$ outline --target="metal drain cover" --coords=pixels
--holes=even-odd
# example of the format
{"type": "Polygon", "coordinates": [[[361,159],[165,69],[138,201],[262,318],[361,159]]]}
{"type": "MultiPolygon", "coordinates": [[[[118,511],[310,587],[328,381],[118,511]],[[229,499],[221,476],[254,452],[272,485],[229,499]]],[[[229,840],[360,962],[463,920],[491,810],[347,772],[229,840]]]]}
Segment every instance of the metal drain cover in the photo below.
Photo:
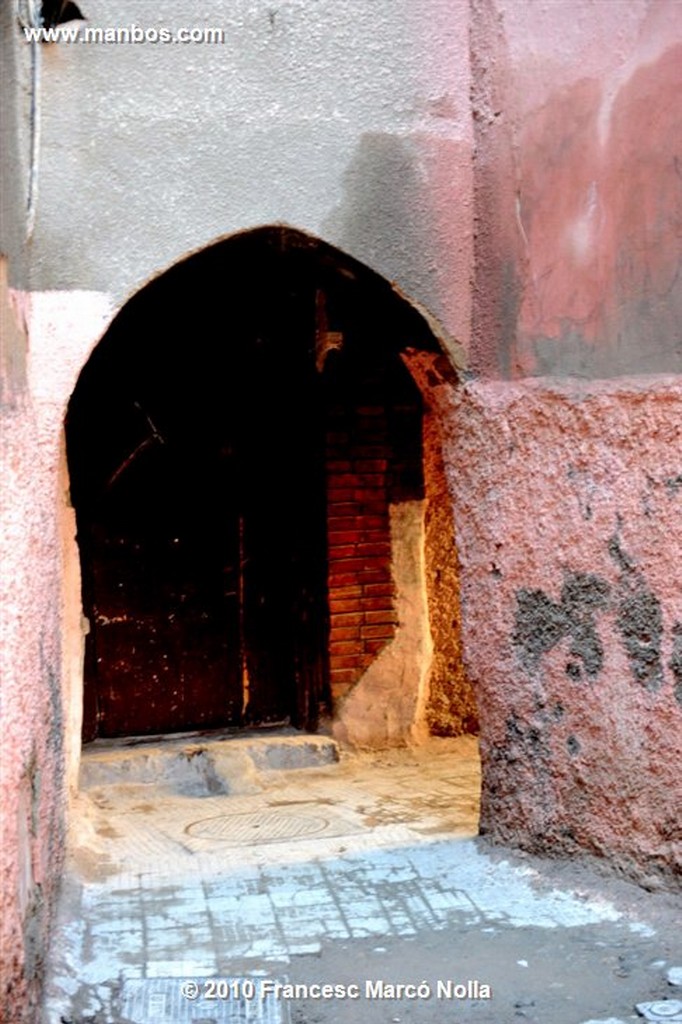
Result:
{"type": "Polygon", "coordinates": [[[653,1021],[667,1021],[676,1024],[676,1022],[682,1022],[682,1001],[678,1000],[660,1000],[662,1001],[640,1003],[636,1005],[637,1011],[648,1020],[653,1021]]]}
{"type": "Polygon", "coordinates": [[[289,1024],[290,1018],[287,1002],[275,999],[270,993],[262,994],[258,983],[250,989],[244,985],[244,978],[201,978],[160,978],[126,982],[123,989],[121,1013],[124,1019],[132,1024],[216,1024],[289,1024]]]}
{"type": "Polygon", "coordinates": [[[235,845],[278,842],[309,837],[324,832],[328,825],[327,819],[317,816],[297,814],[289,814],[278,811],[260,811],[218,816],[199,820],[187,826],[184,831],[193,837],[214,840],[235,845]]]}

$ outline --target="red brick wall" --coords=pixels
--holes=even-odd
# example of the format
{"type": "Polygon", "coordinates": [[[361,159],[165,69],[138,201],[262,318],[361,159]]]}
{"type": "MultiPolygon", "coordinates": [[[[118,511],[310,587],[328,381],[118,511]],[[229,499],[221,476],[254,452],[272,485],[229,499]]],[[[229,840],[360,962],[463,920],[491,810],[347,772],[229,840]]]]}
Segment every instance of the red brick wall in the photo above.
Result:
{"type": "Polygon", "coordinates": [[[392,452],[385,409],[377,404],[347,409],[337,407],[330,410],[327,438],[327,474],[330,635],[330,673],[332,697],[337,700],[356,682],[384,645],[393,637],[396,623],[392,577],[389,513],[389,477],[392,452]]]}

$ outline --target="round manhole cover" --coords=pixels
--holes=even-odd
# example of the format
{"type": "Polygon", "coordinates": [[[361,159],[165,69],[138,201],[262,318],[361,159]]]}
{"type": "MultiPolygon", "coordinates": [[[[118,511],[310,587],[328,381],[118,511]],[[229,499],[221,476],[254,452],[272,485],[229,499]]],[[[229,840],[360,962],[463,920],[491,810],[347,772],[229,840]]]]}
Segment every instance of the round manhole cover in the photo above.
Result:
{"type": "Polygon", "coordinates": [[[199,820],[187,826],[185,832],[197,838],[216,840],[233,844],[249,844],[275,842],[306,838],[324,831],[328,824],[327,820],[317,816],[285,814],[281,812],[272,811],[268,812],[251,812],[213,817],[199,820]]]}
{"type": "Polygon", "coordinates": [[[664,1021],[677,1022],[682,1021],[682,1001],[670,999],[661,1001],[642,1003],[636,1005],[637,1011],[649,1021],[664,1021]]]}
{"type": "Polygon", "coordinates": [[[682,1002],[675,1000],[669,1001],[661,1001],[650,1003],[650,1009],[655,1016],[662,1019],[666,1019],[678,1016],[682,1013],[682,1002]]]}

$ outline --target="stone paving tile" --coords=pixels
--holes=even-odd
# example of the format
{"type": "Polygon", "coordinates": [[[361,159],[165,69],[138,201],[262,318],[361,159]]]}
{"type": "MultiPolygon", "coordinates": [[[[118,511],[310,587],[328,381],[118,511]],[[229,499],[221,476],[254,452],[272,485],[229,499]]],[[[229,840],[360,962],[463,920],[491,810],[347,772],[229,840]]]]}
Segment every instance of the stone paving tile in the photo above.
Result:
{"type": "Polygon", "coordinates": [[[141,952],[158,976],[158,964],[171,962],[190,947],[242,956],[287,955],[324,935],[353,938],[375,935],[403,935],[444,926],[453,914],[466,915],[474,922],[505,920],[553,927],[568,920],[578,925],[593,920],[612,920],[618,915],[607,905],[600,907],[578,902],[568,894],[558,892],[539,897],[517,872],[509,871],[506,883],[504,865],[496,864],[494,877],[486,878],[485,864],[471,864],[478,859],[470,843],[376,854],[370,867],[359,857],[310,864],[304,871],[299,865],[259,871],[252,868],[210,884],[167,887],[155,892],[151,876],[140,876],[137,894],[128,887],[124,902],[100,898],[108,892],[104,886],[84,887],[82,899],[83,911],[91,921],[81,943],[88,946],[92,962],[88,972],[91,978],[103,976],[96,964],[102,958],[105,976],[117,965],[110,960],[141,952]],[[449,888],[443,884],[444,872],[464,877],[476,894],[474,899],[458,885],[449,888]]]}
{"type": "MultiPolygon", "coordinates": [[[[494,932],[496,924],[551,929],[620,920],[621,915],[609,902],[583,899],[570,892],[534,889],[535,871],[484,855],[470,839],[432,837],[432,818],[421,818],[426,834],[405,823],[378,824],[347,836],[318,839],[191,854],[167,838],[164,855],[143,859],[134,831],[131,861],[121,860],[122,870],[94,884],[71,878],[66,890],[53,961],[47,1019],[54,1021],[82,986],[93,988],[88,997],[100,1006],[98,1021],[115,1021],[115,990],[124,980],[205,977],[230,972],[232,963],[252,964],[254,969],[320,951],[322,942],[409,937],[444,929],[454,923],[494,932]]],[[[181,833],[186,821],[221,813],[224,801],[214,798],[184,803],[184,818],[175,822],[173,836],[181,833]]],[[[406,771],[397,789],[409,795],[416,782],[406,771]]],[[[281,788],[274,795],[283,799],[301,790],[281,788]]],[[[353,788],[353,800],[368,783],[366,779],[353,788]]],[[[453,792],[441,779],[443,802],[453,792]]],[[[381,785],[390,790],[389,779],[381,777],[381,785]]],[[[464,805],[467,789],[459,779],[464,805]]],[[[320,794],[328,792],[318,779],[320,794]]],[[[240,808],[250,804],[240,797],[240,808]]]]}

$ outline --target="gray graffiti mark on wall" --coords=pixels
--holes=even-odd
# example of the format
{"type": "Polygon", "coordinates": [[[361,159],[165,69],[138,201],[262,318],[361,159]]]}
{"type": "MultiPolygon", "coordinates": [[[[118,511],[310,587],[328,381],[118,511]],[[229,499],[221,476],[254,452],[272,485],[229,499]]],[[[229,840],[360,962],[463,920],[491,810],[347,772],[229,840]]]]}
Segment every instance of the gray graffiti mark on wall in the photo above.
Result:
{"type": "Polygon", "coordinates": [[[660,601],[649,587],[644,576],[623,550],[616,535],[609,540],[609,553],[621,570],[618,586],[618,607],[616,625],[620,633],[634,679],[651,691],[659,691],[664,681],[661,648],[663,633],[663,619],[660,601]]]}
{"type": "MultiPolygon", "coordinates": [[[[659,691],[665,682],[662,660],[663,618],[661,603],[649,586],[644,575],[620,544],[618,535],[614,534],[608,541],[608,552],[620,571],[616,585],[612,588],[606,580],[594,574],[573,572],[566,575],[559,602],[553,601],[543,590],[523,588],[516,592],[517,604],[512,642],[526,671],[536,670],[541,657],[566,638],[571,637],[570,658],[565,668],[569,678],[596,677],[603,668],[604,648],[596,623],[596,613],[612,609],[616,612],[615,625],[620,635],[634,680],[651,692],[659,691]]],[[[673,632],[674,647],[669,665],[675,678],[675,697],[682,704],[682,623],[676,623],[673,632]]]]}
{"type": "Polygon", "coordinates": [[[644,584],[640,589],[624,597],[619,604],[616,624],[621,634],[634,678],[651,691],[657,691],[663,684],[663,669],[661,661],[661,644],[663,632],[662,614],[660,601],[644,584]]]}
{"type": "Polygon", "coordinates": [[[668,664],[673,674],[675,683],[674,688],[674,695],[679,704],[682,705],[682,623],[678,621],[673,625],[673,648],[670,660],[668,664]]]}
{"type": "Polygon", "coordinates": [[[513,642],[527,671],[536,668],[540,657],[569,635],[572,640],[570,651],[571,659],[565,668],[570,678],[581,678],[583,673],[590,677],[596,677],[602,669],[604,652],[602,641],[597,631],[595,617],[597,611],[607,607],[610,591],[608,583],[597,575],[577,572],[568,574],[562,587],[560,603],[553,602],[541,589],[522,589],[516,592],[517,604],[513,642]]]}
{"type": "Polygon", "coordinates": [[[556,799],[553,768],[554,758],[551,741],[551,733],[546,722],[533,715],[529,718],[521,712],[513,710],[505,721],[504,737],[490,747],[489,756],[497,767],[491,795],[494,802],[503,806],[510,794],[508,788],[510,776],[509,768],[513,766],[515,773],[520,766],[532,780],[535,806],[549,812],[555,807],[556,799]]]}

